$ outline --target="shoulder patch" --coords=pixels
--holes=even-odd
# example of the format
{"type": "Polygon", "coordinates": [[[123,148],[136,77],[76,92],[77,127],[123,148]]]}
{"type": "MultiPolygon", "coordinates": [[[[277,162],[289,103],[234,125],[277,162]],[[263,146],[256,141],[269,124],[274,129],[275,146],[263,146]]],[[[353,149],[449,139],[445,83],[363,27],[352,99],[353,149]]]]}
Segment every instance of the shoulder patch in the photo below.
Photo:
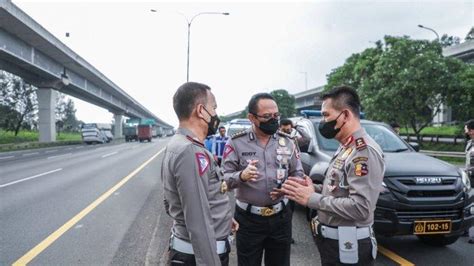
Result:
{"type": "Polygon", "coordinates": [[[247,132],[244,130],[233,134],[232,134],[230,138],[233,139],[235,139],[246,135],[247,132]]]}
{"type": "Polygon", "coordinates": [[[368,161],[368,157],[357,157],[353,159],[352,162],[355,163],[364,162],[368,161]]]}
{"type": "Polygon", "coordinates": [[[209,167],[210,163],[210,160],[207,154],[198,152],[199,153],[195,153],[196,158],[198,166],[199,171],[199,175],[201,176],[206,172],[209,167]]]}
{"type": "Polygon", "coordinates": [[[230,153],[231,154],[234,150],[234,148],[230,145],[226,144],[224,149],[223,156],[224,161],[230,153]]]}
{"type": "Polygon", "coordinates": [[[363,176],[367,175],[369,171],[368,169],[368,165],[366,163],[358,162],[354,167],[354,172],[356,176],[363,176]]]}
{"type": "Polygon", "coordinates": [[[356,149],[360,151],[361,150],[366,149],[367,145],[364,139],[363,138],[359,138],[355,140],[356,148],[356,149]]]}

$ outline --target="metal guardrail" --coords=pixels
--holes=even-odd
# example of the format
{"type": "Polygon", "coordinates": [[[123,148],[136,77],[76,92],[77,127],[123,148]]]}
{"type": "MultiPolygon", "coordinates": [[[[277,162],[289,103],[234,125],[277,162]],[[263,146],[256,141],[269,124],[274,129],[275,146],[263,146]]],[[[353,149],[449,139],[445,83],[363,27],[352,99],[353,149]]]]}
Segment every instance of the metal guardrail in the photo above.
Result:
{"type": "Polygon", "coordinates": [[[421,153],[432,156],[437,157],[446,157],[461,158],[465,158],[465,153],[463,152],[444,151],[438,151],[424,150],[420,150],[421,153]]]}
{"type": "MultiPolygon", "coordinates": [[[[465,137],[461,135],[457,136],[436,135],[422,135],[422,142],[441,143],[462,144],[466,143],[466,141],[465,137]]],[[[407,141],[416,141],[417,139],[415,135],[401,135],[402,138],[407,141]]]]}

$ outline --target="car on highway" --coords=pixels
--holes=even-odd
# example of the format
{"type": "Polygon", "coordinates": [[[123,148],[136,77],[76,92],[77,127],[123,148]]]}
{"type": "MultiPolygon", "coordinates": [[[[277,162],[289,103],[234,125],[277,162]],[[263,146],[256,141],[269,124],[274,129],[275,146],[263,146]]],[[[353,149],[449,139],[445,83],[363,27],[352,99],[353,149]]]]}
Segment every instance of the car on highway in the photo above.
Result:
{"type": "MultiPolygon", "coordinates": [[[[454,243],[471,225],[474,219],[474,191],[471,187],[470,181],[465,172],[457,167],[435,158],[419,153],[419,147],[417,143],[408,143],[395,134],[387,124],[361,119],[361,125],[366,131],[380,146],[384,153],[386,168],[384,179],[374,216],[374,229],[377,234],[386,236],[407,235],[415,235],[423,242],[437,246],[442,246],[454,243]]],[[[322,118],[320,111],[302,111],[303,117],[292,118],[294,123],[303,126],[312,136],[307,152],[301,152],[301,160],[305,173],[310,176],[314,183],[322,183],[325,172],[333,155],[340,145],[336,140],[323,138],[317,129],[322,118]]],[[[316,215],[315,211],[307,209],[307,218],[311,219],[316,215]]]]}
{"type": "Polygon", "coordinates": [[[226,128],[226,134],[227,136],[231,136],[236,133],[240,132],[247,129],[251,127],[251,123],[249,119],[233,119],[225,126],[226,128]]]}
{"type": "Polygon", "coordinates": [[[104,144],[102,143],[106,143],[109,141],[105,133],[100,129],[96,123],[86,123],[88,124],[83,124],[81,128],[81,134],[83,142],[87,144],[99,143],[104,144]]]}

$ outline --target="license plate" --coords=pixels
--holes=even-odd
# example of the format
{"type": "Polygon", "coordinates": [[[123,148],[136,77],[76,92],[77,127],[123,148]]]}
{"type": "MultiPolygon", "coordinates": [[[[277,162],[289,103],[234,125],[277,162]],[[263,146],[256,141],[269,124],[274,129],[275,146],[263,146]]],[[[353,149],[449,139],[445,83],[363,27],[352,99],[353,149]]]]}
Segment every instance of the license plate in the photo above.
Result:
{"type": "Polygon", "coordinates": [[[414,235],[433,234],[443,234],[450,233],[451,231],[451,227],[452,223],[451,220],[428,220],[424,221],[415,221],[414,224],[414,235]]]}

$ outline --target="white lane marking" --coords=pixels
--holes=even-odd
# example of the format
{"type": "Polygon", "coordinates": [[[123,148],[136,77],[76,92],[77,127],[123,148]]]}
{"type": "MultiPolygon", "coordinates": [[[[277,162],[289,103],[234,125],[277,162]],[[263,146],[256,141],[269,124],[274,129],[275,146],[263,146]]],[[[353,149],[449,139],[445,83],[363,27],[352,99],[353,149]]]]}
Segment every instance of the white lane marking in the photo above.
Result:
{"type": "Polygon", "coordinates": [[[49,153],[59,151],[57,150],[49,150],[44,153],[49,153]]]}
{"type": "Polygon", "coordinates": [[[34,153],[29,153],[23,154],[23,156],[27,156],[39,154],[39,152],[32,152],[34,153]]]}
{"type": "Polygon", "coordinates": [[[73,153],[68,153],[64,154],[58,155],[47,157],[47,159],[51,159],[63,156],[70,155],[73,153]]]}
{"type": "Polygon", "coordinates": [[[29,177],[18,180],[4,184],[0,185],[0,188],[6,187],[11,185],[26,181],[32,179],[49,174],[63,170],[61,169],[63,168],[59,168],[57,169],[43,173],[39,174],[29,177]]]}
{"type": "Polygon", "coordinates": [[[0,160],[3,159],[13,158],[15,156],[8,156],[4,157],[0,157],[0,160]]]}
{"type": "Polygon", "coordinates": [[[107,154],[101,156],[101,158],[105,158],[118,153],[116,150],[115,152],[114,152],[107,154]]]}

